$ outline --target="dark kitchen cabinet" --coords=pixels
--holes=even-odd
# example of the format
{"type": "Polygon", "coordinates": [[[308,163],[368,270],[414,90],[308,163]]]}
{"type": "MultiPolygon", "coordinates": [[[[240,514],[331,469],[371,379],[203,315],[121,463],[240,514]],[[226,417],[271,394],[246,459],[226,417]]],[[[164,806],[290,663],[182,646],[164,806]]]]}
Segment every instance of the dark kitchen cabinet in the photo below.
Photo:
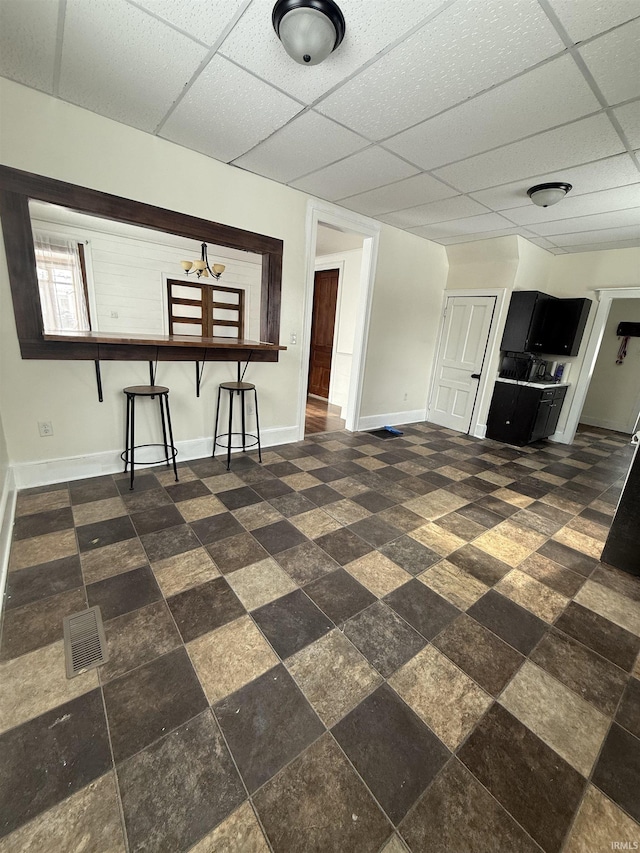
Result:
{"type": "Polygon", "coordinates": [[[567,387],[551,387],[543,389],[530,386],[496,381],[487,423],[487,438],[515,445],[522,446],[552,435],[556,430],[567,387]]]}
{"type": "Polygon", "coordinates": [[[577,356],[591,305],[591,300],[585,298],[573,299],[561,299],[536,291],[514,291],[511,296],[509,308],[501,345],[502,351],[539,353],[552,355],[577,356]]]}

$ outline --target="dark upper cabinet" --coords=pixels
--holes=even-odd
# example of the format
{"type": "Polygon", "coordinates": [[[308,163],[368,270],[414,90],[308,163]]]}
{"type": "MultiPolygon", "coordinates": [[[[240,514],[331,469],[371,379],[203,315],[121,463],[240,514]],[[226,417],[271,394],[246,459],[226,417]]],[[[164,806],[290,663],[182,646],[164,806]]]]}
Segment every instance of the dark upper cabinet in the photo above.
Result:
{"type": "Polygon", "coordinates": [[[514,291],[512,293],[501,345],[502,351],[525,352],[535,352],[535,342],[540,339],[544,316],[547,304],[554,298],[543,293],[535,291],[514,291]]]}
{"type": "Polygon", "coordinates": [[[536,291],[513,291],[501,344],[502,351],[542,353],[552,355],[575,356],[578,352],[592,301],[584,298],[574,299],[561,299],[536,291]]]}

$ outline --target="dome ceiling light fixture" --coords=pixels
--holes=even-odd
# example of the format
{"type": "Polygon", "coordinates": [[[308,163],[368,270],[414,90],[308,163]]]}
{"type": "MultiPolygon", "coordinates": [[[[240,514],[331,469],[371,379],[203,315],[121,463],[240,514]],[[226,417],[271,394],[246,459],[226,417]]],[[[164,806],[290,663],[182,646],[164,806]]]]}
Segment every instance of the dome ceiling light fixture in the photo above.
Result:
{"type": "Polygon", "coordinates": [[[536,185],[528,189],[527,193],[533,203],[542,207],[547,207],[555,204],[563,199],[572,188],[571,184],[564,182],[552,182],[536,185]]]}
{"type": "Polygon", "coordinates": [[[334,0],[278,0],[273,9],[272,20],[275,31],[289,56],[301,65],[317,65],[329,56],[341,43],[345,34],[345,18],[334,0]]]}

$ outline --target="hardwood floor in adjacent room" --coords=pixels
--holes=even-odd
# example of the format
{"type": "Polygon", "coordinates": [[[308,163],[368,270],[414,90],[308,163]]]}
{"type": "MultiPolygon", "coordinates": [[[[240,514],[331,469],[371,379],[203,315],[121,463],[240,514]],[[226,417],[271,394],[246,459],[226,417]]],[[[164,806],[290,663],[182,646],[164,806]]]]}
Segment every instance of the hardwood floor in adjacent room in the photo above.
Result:
{"type": "Polygon", "coordinates": [[[308,396],[306,406],[305,431],[305,435],[344,429],[345,425],[345,421],[339,417],[340,407],[329,403],[325,400],[312,396],[308,396]]]}

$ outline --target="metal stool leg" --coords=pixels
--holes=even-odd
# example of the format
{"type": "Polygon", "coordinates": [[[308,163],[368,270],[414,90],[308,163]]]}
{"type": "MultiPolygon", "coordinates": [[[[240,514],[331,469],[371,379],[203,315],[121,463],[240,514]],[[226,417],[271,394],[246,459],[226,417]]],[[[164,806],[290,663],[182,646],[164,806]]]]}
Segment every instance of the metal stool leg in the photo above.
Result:
{"type": "Polygon", "coordinates": [[[242,446],[243,452],[246,452],[246,421],[245,406],[246,402],[245,397],[245,391],[243,390],[240,392],[241,396],[241,410],[242,432],[242,446]]]}
{"type": "Polygon", "coordinates": [[[229,409],[228,432],[227,459],[227,471],[231,470],[230,469],[231,452],[232,430],[232,425],[233,403],[233,391],[231,391],[229,398],[229,409]]]}
{"type": "Polygon", "coordinates": [[[134,462],[135,440],[135,396],[131,395],[131,412],[130,425],[131,429],[130,438],[131,467],[130,476],[130,490],[133,490],[134,486],[134,462]]]}
{"type": "Polygon", "coordinates": [[[124,474],[128,471],[130,447],[130,437],[129,433],[130,427],[130,415],[131,397],[127,394],[126,411],[125,443],[125,465],[124,474]]]}
{"type": "Polygon", "coordinates": [[[254,388],[255,402],[256,424],[256,433],[258,445],[259,462],[262,463],[261,452],[260,434],[259,419],[258,405],[257,394],[257,389],[254,388]]]}
{"type": "Polygon", "coordinates": [[[163,407],[163,396],[165,399],[165,406],[168,406],[168,395],[164,394],[159,394],[158,397],[160,410],[161,424],[162,430],[166,464],[168,468],[170,463],[169,452],[167,441],[167,435],[165,419],[165,413],[163,407]]]}
{"type": "Polygon", "coordinates": [[[213,446],[212,453],[212,457],[215,457],[215,452],[218,433],[218,427],[220,407],[221,392],[221,388],[219,386],[218,391],[216,411],[214,430],[213,446]]]}
{"type": "Polygon", "coordinates": [[[170,412],[168,394],[165,395],[165,404],[169,437],[170,441],[175,481],[178,482],[178,477],[176,459],[177,452],[174,445],[170,412]]]}

